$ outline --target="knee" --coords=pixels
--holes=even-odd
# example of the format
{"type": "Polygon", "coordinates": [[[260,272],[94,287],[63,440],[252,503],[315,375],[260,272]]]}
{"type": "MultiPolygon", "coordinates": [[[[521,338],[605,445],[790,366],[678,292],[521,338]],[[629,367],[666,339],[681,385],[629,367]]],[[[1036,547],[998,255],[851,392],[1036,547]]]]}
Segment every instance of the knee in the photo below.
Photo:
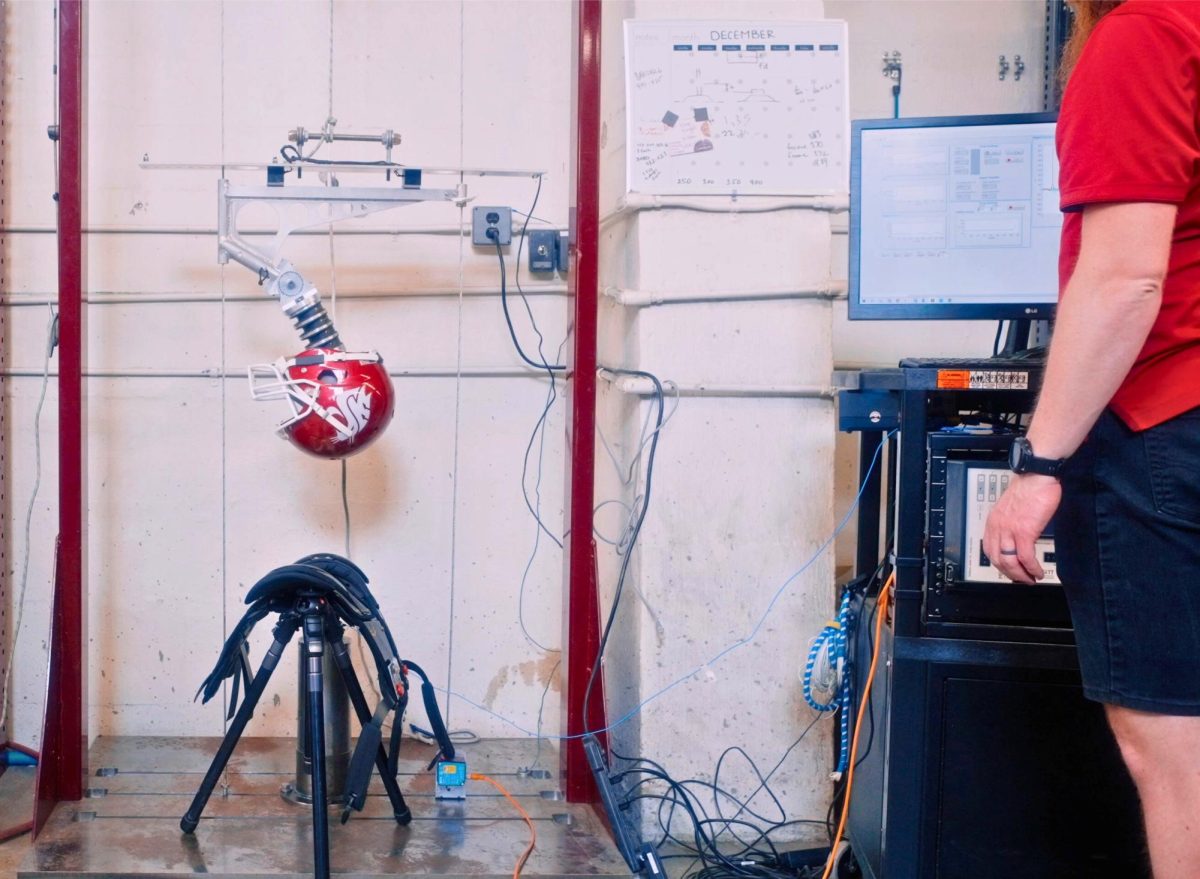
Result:
{"type": "Polygon", "coordinates": [[[1151,779],[1158,764],[1153,753],[1153,745],[1135,724],[1116,722],[1110,716],[1110,724],[1124,763],[1135,783],[1139,788],[1151,779]]]}
{"type": "Polygon", "coordinates": [[[1107,709],[1109,722],[1125,764],[1139,789],[1148,784],[1157,784],[1181,773],[1189,774],[1195,771],[1195,746],[1200,737],[1200,718],[1182,718],[1151,714],[1112,706],[1107,709]]]}

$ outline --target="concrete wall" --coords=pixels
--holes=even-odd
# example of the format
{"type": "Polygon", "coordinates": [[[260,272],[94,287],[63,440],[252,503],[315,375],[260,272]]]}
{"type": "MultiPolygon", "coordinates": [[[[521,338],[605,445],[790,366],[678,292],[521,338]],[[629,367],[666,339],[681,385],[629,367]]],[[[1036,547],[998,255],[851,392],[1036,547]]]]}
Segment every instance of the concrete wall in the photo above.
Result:
{"type": "MultiPolygon", "coordinates": [[[[722,398],[686,396],[667,403],[673,414],[661,435],[650,503],[606,666],[612,716],[618,717],[671,686],[614,735],[620,752],[652,755],[678,778],[711,778],[720,752],[737,744],[769,768],[814,717],[802,702],[797,671],[808,640],[824,621],[832,598],[833,559],[827,554],[793,582],[755,638],[711,667],[705,664],[719,651],[751,633],[779,586],[812,554],[832,526],[833,405],[829,400],[770,397],[754,387],[826,385],[832,361],[830,306],[826,300],[753,301],[749,291],[817,287],[827,279],[832,240],[829,213],[801,209],[755,214],[719,213],[730,200],[711,196],[705,206],[717,213],[673,209],[621,212],[604,225],[601,286],[666,295],[720,293],[722,301],[633,308],[606,301],[601,313],[603,363],[650,371],[686,391],[701,385],[752,388],[742,396],[722,398]]],[[[823,17],[820,2],[673,3],[642,1],[606,6],[603,189],[608,212],[625,190],[621,20],[626,17],[761,20],[803,20],[823,17]]],[[[634,483],[625,484],[653,400],[603,383],[600,422],[618,461],[601,448],[597,463],[598,498],[619,498],[629,505],[644,491],[645,455],[634,483]]],[[[829,729],[819,724],[771,780],[792,818],[824,813],[829,729]]],[[[601,548],[603,605],[610,604],[622,557],[611,548],[601,548]]],[[[600,514],[601,530],[614,537],[627,513],[615,503],[600,514]]],[[[749,794],[750,772],[742,765],[721,778],[722,785],[749,794]]],[[[646,833],[657,833],[657,817],[643,815],[646,833]]]]}
{"type": "MultiPolygon", "coordinates": [[[[216,170],[146,171],[137,167],[144,154],[160,162],[268,161],[295,125],[318,129],[332,107],[341,131],[400,131],[400,160],[430,166],[544,169],[548,174],[535,214],[557,228],[567,226],[571,7],[562,2],[337,2],[333,9],[332,83],[330,78],[330,4],[245,2],[100,2],[91,3],[89,42],[89,227],[121,231],[89,235],[89,367],[107,375],[89,380],[91,733],[214,735],[222,730],[221,708],[191,702],[249,588],[266,570],[314,550],[342,550],[344,537],[339,465],[306,458],[272,434],[281,410],[249,400],[243,367],[299,351],[289,323],[241,266],[218,267],[215,257],[216,170]],[[229,379],[146,377],[157,370],[228,370],[229,379]],[[212,301],[173,303],[182,294],[212,301]]],[[[462,218],[454,205],[429,203],[346,224],[335,241],[338,325],[350,346],[379,348],[390,367],[419,374],[395,380],[398,415],[378,445],[348,463],[353,556],[369,574],[403,651],[457,691],[532,729],[557,655],[530,645],[518,625],[518,595],[536,532],[521,495],[522,456],[549,389],[543,375],[522,373],[502,320],[495,252],[460,245],[458,234],[406,234],[405,228],[455,229],[462,218]],[[349,229],[397,229],[397,235],[352,236],[349,229]],[[480,378],[470,372],[503,369],[516,377],[480,378]]],[[[6,66],[20,100],[9,98],[7,167],[21,170],[12,180],[6,223],[23,230],[9,234],[11,365],[23,373],[6,382],[13,428],[7,462],[16,531],[32,488],[33,423],[47,313],[55,285],[52,149],[44,134],[52,112],[52,3],[8,3],[6,66]]],[[[36,746],[41,709],[56,506],[54,382],[41,425],[45,471],[32,525],[28,607],[18,655],[14,736],[36,746]]],[[[523,594],[525,626],[547,648],[560,646],[561,554],[543,535],[523,594]]],[[[553,531],[562,533],[563,410],[560,398],[546,428],[542,514],[553,531]]],[[[568,330],[565,284],[522,278],[552,356],[568,330]]],[[[291,658],[251,731],[282,735],[295,729],[291,658]]],[[[467,178],[475,202],[530,210],[533,179],[467,178]]],[[[322,236],[291,240],[286,253],[331,298],[330,242],[322,236]]],[[[498,719],[455,702],[450,722],[488,736],[512,732],[498,719]]],[[[321,156],[377,158],[373,150],[335,145],[321,156]]],[[[553,729],[558,712],[556,678],[544,707],[553,729]]],[[[18,532],[8,561],[20,560],[24,537],[18,532]]],[[[518,327],[531,346],[532,334],[517,304],[518,327]]],[[[508,258],[510,285],[515,271],[515,241],[508,258]]],[[[256,182],[260,175],[232,172],[233,179],[256,182]]],[[[536,453],[527,483],[533,494],[536,453]]]]}
{"type": "MultiPolygon", "coordinates": [[[[710,778],[720,751],[736,744],[770,767],[814,718],[801,699],[797,672],[809,640],[831,612],[835,566],[852,560],[854,529],[792,582],[754,640],[711,667],[707,659],[751,632],[782,582],[808,561],[848,508],[856,489],[853,438],[835,436],[835,408],[827,401],[772,398],[754,391],[738,399],[683,398],[662,436],[650,510],[632,566],[634,594],[626,593],[606,668],[614,714],[618,718],[685,676],[615,735],[621,750],[655,756],[678,777],[710,778]]],[[[846,216],[799,210],[776,214],[740,215],[669,210],[619,213],[604,229],[602,285],[669,294],[723,290],[726,302],[634,309],[607,302],[602,309],[602,360],[648,370],[685,388],[699,384],[800,386],[824,384],[834,363],[893,364],[905,354],[986,354],[995,325],[952,323],[931,334],[928,324],[849,324],[844,302],[745,302],[738,291],[804,287],[847,277],[846,216]]],[[[905,60],[904,114],[936,115],[1031,110],[1040,108],[1041,3],[827,1],[823,3],[744,2],[733,7],[739,20],[827,17],[848,19],[851,57],[850,108],[853,118],[891,115],[890,83],[879,73],[881,52],[899,48],[905,60]],[[995,80],[996,59],[1021,54],[1029,66],[1021,82],[995,80]]],[[[608,5],[604,38],[605,210],[611,210],[624,191],[624,106],[620,20],[626,18],[729,17],[730,4],[639,1],[608,5]]],[[[601,394],[601,424],[618,452],[614,463],[604,449],[598,457],[598,497],[635,502],[641,483],[626,484],[651,404],[607,385],[601,394]]],[[[773,780],[791,818],[823,814],[828,793],[829,730],[819,724],[790,755],[773,780]]],[[[610,601],[621,557],[610,548],[600,558],[606,605],[610,601]]],[[[626,508],[611,503],[599,517],[608,537],[619,533],[626,508]]],[[[721,780],[746,793],[756,787],[748,777],[721,780]]],[[[653,831],[657,818],[647,814],[644,827],[653,831]]]]}

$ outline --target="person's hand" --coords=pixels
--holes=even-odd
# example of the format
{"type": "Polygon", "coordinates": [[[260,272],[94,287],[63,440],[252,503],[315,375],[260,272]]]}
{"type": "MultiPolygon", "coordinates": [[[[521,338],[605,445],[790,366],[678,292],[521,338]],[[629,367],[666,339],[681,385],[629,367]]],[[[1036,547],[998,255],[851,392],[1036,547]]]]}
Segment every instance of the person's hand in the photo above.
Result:
{"type": "Polygon", "coordinates": [[[1025,473],[1013,475],[1007,489],[1001,496],[989,515],[983,541],[984,552],[995,567],[1006,576],[1017,582],[1031,584],[1044,578],[1045,574],[1036,556],[1034,543],[1041,535],[1060,503],[1062,492],[1059,482],[1051,477],[1025,473]]]}

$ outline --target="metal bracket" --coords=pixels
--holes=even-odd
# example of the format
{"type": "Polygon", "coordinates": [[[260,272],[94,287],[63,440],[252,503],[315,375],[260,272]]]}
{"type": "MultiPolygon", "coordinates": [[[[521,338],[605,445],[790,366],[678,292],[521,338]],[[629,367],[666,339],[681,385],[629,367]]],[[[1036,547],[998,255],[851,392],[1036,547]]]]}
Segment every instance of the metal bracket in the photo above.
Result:
{"type": "Polygon", "coordinates": [[[1000,55],[998,63],[998,79],[1001,81],[1005,81],[1011,68],[1010,64],[1005,55],[1000,55]]]}
{"type": "Polygon", "coordinates": [[[1026,66],[1020,54],[1014,56],[1013,66],[1014,77],[1014,81],[1020,81],[1026,67],[1026,66]]]}
{"type": "Polygon", "coordinates": [[[455,202],[466,195],[457,189],[400,189],[389,187],[373,187],[309,186],[279,187],[232,184],[223,177],[219,182],[218,257],[222,265],[232,259],[259,273],[266,270],[268,280],[275,281],[284,270],[280,268],[281,252],[288,235],[297,230],[332,224],[341,220],[365,216],[418,202],[435,201],[455,202]],[[267,204],[274,209],[278,218],[277,232],[268,248],[260,250],[241,237],[237,227],[237,217],[242,208],[251,203],[267,204]]]}
{"type": "Polygon", "coordinates": [[[300,229],[329,225],[344,219],[365,216],[393,208],[424,201],[456,202],[465,196],[465,186],[454,189],[417,189],[384,187],[298,186],[289,187],[232,185],[226,178],[219,178],[218,187],[218,262],[226,265],[231,259],[254,272],[269,295],[280,300],[283,311],[292,320],[305,343],[311,347],[341,347],[340,338],[320,303],[316,288],[281,255],[288,235],[300,229]],[[242,208],[251,203],[268,205],[276,212],[277,233],[266,248],[257,247],[242,237],[238,230],[238,216],[242,208]]]}

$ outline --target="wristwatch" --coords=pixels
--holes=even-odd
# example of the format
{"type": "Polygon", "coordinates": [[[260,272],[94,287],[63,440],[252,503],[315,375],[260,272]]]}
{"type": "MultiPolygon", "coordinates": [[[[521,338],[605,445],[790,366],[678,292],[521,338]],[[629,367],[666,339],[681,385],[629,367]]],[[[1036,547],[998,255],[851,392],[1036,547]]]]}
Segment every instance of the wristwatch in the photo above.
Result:
{"type": "Polygon", "coordinates": [[[1034,454],[1031,444],[1025,436],[1015,438],[1010,448],[1009,459],[1009,466],[1012,472],[1016,474],[1029,473],[1059,478],[1066,459],[1054,459],[1038,457],[1034,454]]]}

